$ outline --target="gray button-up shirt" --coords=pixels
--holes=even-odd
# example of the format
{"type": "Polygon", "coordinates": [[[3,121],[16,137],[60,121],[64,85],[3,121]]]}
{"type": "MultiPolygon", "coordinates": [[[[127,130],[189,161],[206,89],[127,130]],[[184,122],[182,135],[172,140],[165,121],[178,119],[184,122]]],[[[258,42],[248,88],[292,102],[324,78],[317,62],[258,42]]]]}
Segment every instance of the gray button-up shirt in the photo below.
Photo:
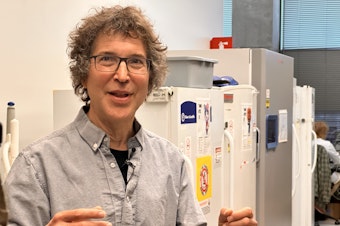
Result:
{"type": "Polygon", "coordinates": [[[82,108],[74,121],[63,129],[54,132],[46,137],[31,144],[22,151],[13,164],[5,184],[9,213],[9,225],[34,226],[46,225],[55,214],[60,211],[78,208],[91,208],[97,206],[103,207],[107,214],[104,220],[111,222],[115,225],[173,226],[178,225],[206,225],[206,220],[197,202],[189,176],[185,166],[185,161],[178,148],[166,140],[144,129],[135,120],[136,135],[128,140],[128,147],[130,162],[127,178],[129,183],[126,185],[116,161],[109,148],[110,138],[90,121],[82,108]]]}

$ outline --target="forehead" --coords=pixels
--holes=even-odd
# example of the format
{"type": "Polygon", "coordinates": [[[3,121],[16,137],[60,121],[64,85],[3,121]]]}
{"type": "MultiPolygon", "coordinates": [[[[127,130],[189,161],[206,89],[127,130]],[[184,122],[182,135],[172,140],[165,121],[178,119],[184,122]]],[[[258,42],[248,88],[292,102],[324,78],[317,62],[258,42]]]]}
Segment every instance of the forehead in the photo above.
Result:
{"type": "Polygon", "coordinates": [[[133,38],[119,33],[111,34],[100,33],[96,38],[94,41],[92,49],[92,53],[111,53],[129,55],[134,54],[146,56],[146,49],[144,44],[142,40],[138,38],[133,38]]]}

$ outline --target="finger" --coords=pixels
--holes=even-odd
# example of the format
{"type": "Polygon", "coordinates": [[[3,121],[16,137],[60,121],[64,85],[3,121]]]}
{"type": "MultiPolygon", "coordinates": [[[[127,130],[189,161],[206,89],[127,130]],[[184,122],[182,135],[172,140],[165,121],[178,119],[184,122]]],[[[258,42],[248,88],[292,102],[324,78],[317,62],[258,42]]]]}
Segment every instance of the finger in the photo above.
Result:
{"type": "Polygon", "coordinates": [[[57,222],[61,221],[62,222],[70,222],[86,220],[91,219],[97,219],[105,217],[106,215],[105,211],[104,211],[100,208],[91,208],[87,209],[85,208],[81,208],[83,209],[78,209],[62,211],[56,214],[55,215],[52,220],[57,222]]]}
{"type": "Polygon", "coordinates": [[[223,226],[223,224],[227,222],[227,218],[231,215],[233,211],[231,209],[223,208],[220,211],[219,220],[218,218],[219,224],[219,226],[223,226]]]}
{"type": "Polygon", "coordinates": [[[246,217],[239,220],[230,222],[229,221],[227,225],[230,226],[256,226],[258,225],[256,220],[249,218],[246,217]]]}
{"type": "MultiPolygon", "coordinates": [[[[79,221],[75,222],[67,223],[67,226],[111,226],[113,225],[109,222],[103,221],[79,221]]],[[[59,223],[58,226],[60,226],[59,223]]]]}
{"type": "Polygon", "coordinates": [[[227,218],[228,222],[238,221],[244,218],[249,218],[249,219],[253,218],[253,212],[251,208],[247,207],[244,208],[236,211],[232,211],[234,212],[227,218]]]}

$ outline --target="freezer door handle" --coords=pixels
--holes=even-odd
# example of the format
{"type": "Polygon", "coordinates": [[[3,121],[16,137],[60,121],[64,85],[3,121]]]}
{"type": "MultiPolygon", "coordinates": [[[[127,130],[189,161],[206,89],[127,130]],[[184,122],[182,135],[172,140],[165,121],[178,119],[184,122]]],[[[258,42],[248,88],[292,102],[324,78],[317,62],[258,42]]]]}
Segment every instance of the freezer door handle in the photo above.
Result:
{"type": "Polygon", "coordinates": [[[317,141],[316,143],[317,136],[314,130],[312,130],[312,134],[314,138],[314,157],[313,159],[314,161],[311,168],[311,173],[313,174],[314,171],[316,166],[317,160],[317,141]]]}
{"type": "MultiPolygon", "coordinates": [[[[229,154],[230,158],[230,164],[229,169],[230,181],[234,181],[234,174],[235,176],[234,169],[234,139],[230,132],[226,129],[225,128],[224,133],[225,138],[229,140],[230,150],[229,154]]],[[[230,208],[234,208],[234,186],[232,186],[232,183],[229,183],[230,194],[229,195],[230,202],[229,206],[230,208]]],[[[227,148],[226,149],[227,151],[227,148]]]]}
{"type": "Polygon", "coordinates": [[[292,153],[295,154],[296,154],[297,164],[296,169],[297,167],[297,173],[293,172],[292,187],[292,197],[295,197],[296,191],[296,185],[298,180],[300,176],[301,171],[300,160],[300,155],[301,147],[300,142],[297,131],[296,132],[296,127],[294,123],[293,122],[292,127],[293,137],[295,138],[296,146],[296,148],[292,150],[296,151],[292,153]]]}
{"type": "Polygon", "coordinates": [[[261,138],[260,140],[261,136],[260,131],[258,127],[255,128],[256,134],[256,163],[259,162],[260,158],[260,142],[261,138]]]}
{"type": "Polygon", "coordinates": [[[3,145],[1,150],[2,154],[1,159],[2,160],[1,163],[3,166],[3,172],[1,174],[1,180],[4,181],[7,176],[8,173],[11,167],[10,160],[10,154],[11,138],[11,134],[7,134],[6,137],[6,141],[3,145]]]}

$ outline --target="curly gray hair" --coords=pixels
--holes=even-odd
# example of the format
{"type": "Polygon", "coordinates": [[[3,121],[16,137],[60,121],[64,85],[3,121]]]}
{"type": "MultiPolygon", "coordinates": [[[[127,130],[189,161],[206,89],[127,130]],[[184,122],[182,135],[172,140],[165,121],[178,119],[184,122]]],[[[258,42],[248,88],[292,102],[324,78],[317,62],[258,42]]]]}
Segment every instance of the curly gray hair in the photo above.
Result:
{"type": "Polygon", "coordinates": [[[162,44],[153,29],[153,26],[139,8],[132,6],[123,7],[118,5],[113,7],[96,9],[94,14],[84,18],[70,34],[69,38],[68,51],[70,62],[69,68],[70,68],[72,83],[75,94],[79,96],[85,103],[89,103],[90,99],[85,88],[82,84],[87,78],[89,67],[89,58],[91,55],[93,44],[98,34],[103,33],[110,35],[121,34],[127,37],[139,39],[143,42],[146,50],[147,58],[151,60],[150,72],[148,90],[148,95],[155,88],[161,87],[167,73],[166,53],[167,47],[162,44]]]}

